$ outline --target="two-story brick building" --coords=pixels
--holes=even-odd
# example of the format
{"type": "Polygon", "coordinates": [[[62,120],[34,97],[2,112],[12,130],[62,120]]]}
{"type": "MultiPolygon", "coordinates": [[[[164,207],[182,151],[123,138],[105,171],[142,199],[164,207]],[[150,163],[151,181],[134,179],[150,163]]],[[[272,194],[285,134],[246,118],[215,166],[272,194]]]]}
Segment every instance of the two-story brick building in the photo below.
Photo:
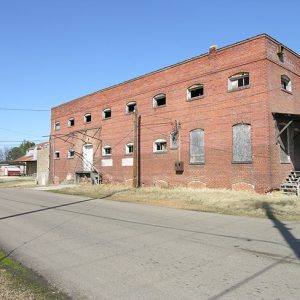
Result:
{"type": "Polygon", "coordinates": [[[247,189],[265,192],[279,187],[289,173],[300,168],[300,56],[265,33],[220,49],[215,46],[210,47],[208,53],[199,56],[76,99],[53,108],[51,119],[51,150],[50,177],[53,182],[72,181],[76,178],[92,176],[98,172],[104,182],[131,182],[133,177],[134,128],[137,128],[137,140],[136,145],[138,178],[141,185],[158,185],[162,184],[201,187],[247,189]],[[138,125],[134,127],[134,109],[137,109],[138,125]]]}

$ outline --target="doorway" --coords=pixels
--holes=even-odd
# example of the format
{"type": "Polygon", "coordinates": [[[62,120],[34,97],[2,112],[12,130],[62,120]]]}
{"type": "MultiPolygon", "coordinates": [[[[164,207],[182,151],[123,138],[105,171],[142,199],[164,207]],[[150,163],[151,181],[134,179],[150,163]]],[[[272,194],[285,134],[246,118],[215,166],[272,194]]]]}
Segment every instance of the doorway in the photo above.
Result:
{"type": "Polygon", "coordinates": [[[92,171],[93,163],[93,145],[91,144],[87,144],[83,146],[83,170],[86,171],[92,171]]]}

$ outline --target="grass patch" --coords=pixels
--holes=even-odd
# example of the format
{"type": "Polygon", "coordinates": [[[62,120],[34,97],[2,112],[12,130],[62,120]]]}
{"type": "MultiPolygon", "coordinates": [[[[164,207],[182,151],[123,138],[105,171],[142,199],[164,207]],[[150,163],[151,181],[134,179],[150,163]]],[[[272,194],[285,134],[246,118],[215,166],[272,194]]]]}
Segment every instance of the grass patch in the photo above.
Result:
{"type": "Polygon", "coordinates": [[[15,299],[17,300],[22,299],[61,300],[70,299],[61,293],[56,289],[48,284],[42,277],[37,274],[26,268],[22,265],[16,262],[12,259],[6,256],[4,252],[0,250],[0,299],[15,299]]]}
{"type": "Polygon", "coordinates": [[[264,203],[266,203],[272,208],[273,216],[281,220],[293,220],[300,221],[300,198],[296,196],[286,195],[280,192],[274,192],[266,195],[248,192],[240,192],[222,189],[195,189],[182,187],[178,188],[145,187],[137,189],[128,188],[128,186],[115,184],[91,185],[84,184],[74,187],[51,191],[52,192],[85,196],[95,198],[102,198],[112,193],[116,193],[108,198],[111,200],[140,203],[159,206],[218,213],[234,215],[257,217],[266,217],[265,207],[264,203]]]}
{"type": "Polygon", "coordinates": [[[36,186],[35,182],[35,178],[31,177],[12,177],[2,176],[4,177],[0,177],[0,188],[17,188],[34,187],[36,186]]]}

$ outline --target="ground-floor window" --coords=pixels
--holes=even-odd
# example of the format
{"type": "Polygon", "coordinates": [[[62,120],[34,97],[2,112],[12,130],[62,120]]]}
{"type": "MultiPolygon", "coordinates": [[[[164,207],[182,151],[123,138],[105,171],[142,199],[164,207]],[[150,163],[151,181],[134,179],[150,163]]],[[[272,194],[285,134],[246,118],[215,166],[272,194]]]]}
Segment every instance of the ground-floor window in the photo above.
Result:
{"type": "Polygon", "coordinates": [[[193,164],[203,164],[204,162],[204,130],[202,129],[195,129],[191,131],[190,132],[190,163],[193,164]]]}
{"type": "Polygon", "coordinates": [[[233,126],[232,131],[232,161],[235,163],[248,163],[252,162],[252,156],[251,135],[251,125],[247,124],[237,124],[233,126]]]}

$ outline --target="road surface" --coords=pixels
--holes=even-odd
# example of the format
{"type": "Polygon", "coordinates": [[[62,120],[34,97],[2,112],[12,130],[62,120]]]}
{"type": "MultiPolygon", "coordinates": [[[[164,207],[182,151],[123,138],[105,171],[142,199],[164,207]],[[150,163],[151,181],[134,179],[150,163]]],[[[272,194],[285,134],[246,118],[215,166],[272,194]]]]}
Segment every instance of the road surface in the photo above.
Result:
{"type": "Polygon", "coordinates": [[[39,273],[61,290],[75,299],[248,299],[300,299],[300,224],[296,222],[281,222],[277,220],[247,218],[156,207],[88,198],[57,194],[27,189],[0,189],[0,245],[15,258],[39,273]]]}

